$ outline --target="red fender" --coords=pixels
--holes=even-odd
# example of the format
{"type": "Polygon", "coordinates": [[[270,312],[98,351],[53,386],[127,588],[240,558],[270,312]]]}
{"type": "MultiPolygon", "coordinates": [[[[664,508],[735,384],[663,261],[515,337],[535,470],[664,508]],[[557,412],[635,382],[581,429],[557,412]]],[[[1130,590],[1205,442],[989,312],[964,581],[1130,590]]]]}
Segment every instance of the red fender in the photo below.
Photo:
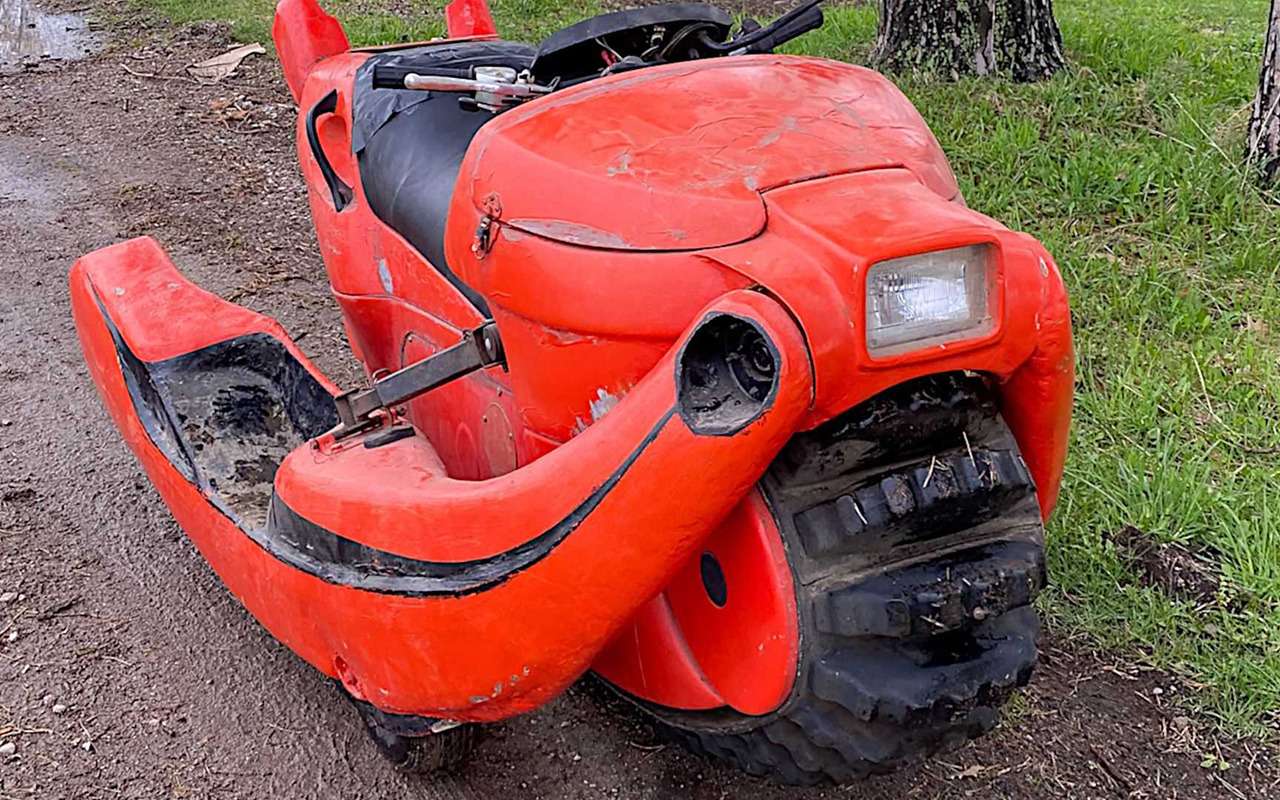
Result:
{"type": "MultiPolygon", "coordinates": [[[[190,419],[175,411],[175,386],[188,392],[209,369],[213,356],[249,336],[268,339],[306,372],[271,364],[291,396],[305,391],[309,374],[326,394],[334,390],[272,320],[221,300],[186,281],[152,239],[138,239],[91,253],[73,266],[70,289],[77,328],[94,379],[117,425],[182,526],[225,583],[270,632],[323,673],[340,679],[351,693],[387,711],[463,721],[493,721],[532,709],[554,697],[585,671],[614,634],[665,585],[755,484],[809,409],[812,369],[801,333],[784,308],[764,294],[735,289],[711,303],[662,359],[611,411],[574,439],[534,462],[494,479],[462,482],[448,477],[430,444],[420,436],[393,437],[389,428],[340,441],[327,433],[297,447],[279,465],[265,519],[253,520],[244,503],[202,476],[205,462],[192,451],[218,451],[222,438],[186,442],[190,419]],[[757,401],[689,402],[690,386],[706,387],[705,373],[693,373],[703,342],[726,340],[714,326],[750,325],[772,349],[777,367],[771,388],[757,401]],[[723,419],[715,410],[739,408],[749,412],[723,419]]],[[[199,398],[203,407],[242,410],[213,395],[199,398]]],[[[235,351],[235,369],[247,364],[243,352],[235,351]]]]}
{"type": "Polygon", "coordinates": [[[276,8],[272,31],[273,38],[286,82],[295,101],[299,102],[306,77],[315,65],[326,58],[345,52],[350,49],[349,41],[340,22],[328,13],[314,0],[280,0],[276,8]]]}
{"type": "Polygon", "coordinates": [[[1029,236],[1022,236],[1030,251],[1037,256],[1042,283],[1036,320],[1039,334],[1036,349],[1023,365],[1008,378],[1001,390],[1002,410],[1018,441],[1028,467],[1036,482],[1043,520],[1047,521],[1058,500],[1068,444],[1074,384],[1074,353],[1067,291],[1056,263],[1042,245],[1029,236]]]}

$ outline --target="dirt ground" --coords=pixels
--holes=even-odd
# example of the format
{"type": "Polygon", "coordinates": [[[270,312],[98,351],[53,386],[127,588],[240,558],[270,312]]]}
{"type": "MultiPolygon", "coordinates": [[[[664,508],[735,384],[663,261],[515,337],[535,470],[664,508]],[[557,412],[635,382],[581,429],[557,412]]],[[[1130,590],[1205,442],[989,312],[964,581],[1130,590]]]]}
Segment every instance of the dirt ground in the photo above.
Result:
{"type": "Polygon", "coordinates": [[[1178,706],[1183,689],[1157,673],[1139,671],[1057,636],[1047,641],[1044,665],[999,732],[976,744],[912,771],[837,789],[788,791],[664,746],[644,721],[590,680],[535,715],[493,727],[470,768],[460,776],[423,783],[392,772],[367,743],[354,712],[320,676],[265,634],[224,589],[180,532],[112,427],[85,372],[69,314],[65,275],[73,259],[86,251],[146,232],[159,238],[187,274],[204,286],[280,319],[327,371],[349,382],[354,376],[316,249],[291,143],[295,113],[273,62],[260,55],[220,86],[199,86],[181,77],[183,65],[226,49],[225,33],[209,26],[174,29],[129,17],[109,34],[109,50],[79,63],[38,65],[0,79],[0,328],[0,747],[12,743],[17,751],[0,757],[0,798],[331,798],[678,798],[1271,798],[1280,795],[1280,765],[1274,752],[1256,744],[1218,741],[1178,706]]]}

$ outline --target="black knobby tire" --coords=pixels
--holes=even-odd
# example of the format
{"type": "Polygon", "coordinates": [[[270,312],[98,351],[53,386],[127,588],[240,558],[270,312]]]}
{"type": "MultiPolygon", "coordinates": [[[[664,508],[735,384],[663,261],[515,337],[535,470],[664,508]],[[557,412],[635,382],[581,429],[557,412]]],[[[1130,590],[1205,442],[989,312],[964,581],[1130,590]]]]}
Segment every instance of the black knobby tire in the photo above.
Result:
{"type": "Polygon", "coordinates": [[[999,705],[1028,680],[1037,657],[1038,617],[1030,603],[1046,583],[1042,527],[1033,484],[1012,434],[999,415],[994,388],[981,376],[950,372],[906,383],[862,404],[816,430],[793,438],[761,484],[784,540],[797,591],[802,656],[792,694],[776,712],[756,718],[728,710],[689,712],[644,705],[676,739],[695,751],[721,758],[748,772],[792,784],[842,782],[892,770],[959,745],[993,728],[999,705]]]}
{"type": "Polygon", "coordinates": [[[478,725],[458,725],[441,729],[437,720],[407,715],[390,714],[379,710],[367,702],[356,699],[340,687],[338,688],[356,708],[369,736],[381,754],[399,770],[410,774],[427,775],[451,772],[464,765],[469,759],[480,736],[478,725]]]}
{"type": "Polygon", "coordinates": [[[479,735],[479,729],[474,725],[460,725],[443,731],[420,737],[399,737],[388,747],[376,739],[380,751],[402,772],[421,775],[434,775],[452,772],[462,767],[469,761],[479,735]]]}

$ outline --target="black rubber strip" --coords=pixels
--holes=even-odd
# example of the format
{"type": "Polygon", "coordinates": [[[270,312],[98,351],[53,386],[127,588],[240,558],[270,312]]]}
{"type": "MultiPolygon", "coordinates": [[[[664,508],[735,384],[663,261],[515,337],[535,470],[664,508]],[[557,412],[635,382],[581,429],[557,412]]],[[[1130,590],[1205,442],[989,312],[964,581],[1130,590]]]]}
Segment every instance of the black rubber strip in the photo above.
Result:
{"type": "Polygon", "coordinates": [[[380,432],[367,435],[364,439],[363,445],[364,449],[375,449],[404,439],[411,438],[415,435],[415,431],[410,425],[392,427],[380,432]]]}
{"type": "Polygon", "coordinates": [[[457,596],[479,592],[497,586],[546,557],[590,516],[675,415],[674,408],[667,411],[612,474],[569,514],[542,533],[509,550],[482,559],[454,562],[437,562],[409,558],[371,547],[333,532],[307,519],[290,507],[277,494],[272,497],[266,531],[260,535],[245,531],[277,559],[328,582],[373,592],[421,597],[436,595],[457,596]]]}
{"type": "Polygon", "coordinates": [[[187,481],[199,485],[202,481],[187,443],[180,433],[179,427],[175,422],[176,416],[164,395],[157,387],[151,374],[150,365],[137,357],[125,341],[104,306],[95,287],[91,287],[94,301],[113,341],[127,392],[134,407],[135,416],[154,445],[187,481]]]}

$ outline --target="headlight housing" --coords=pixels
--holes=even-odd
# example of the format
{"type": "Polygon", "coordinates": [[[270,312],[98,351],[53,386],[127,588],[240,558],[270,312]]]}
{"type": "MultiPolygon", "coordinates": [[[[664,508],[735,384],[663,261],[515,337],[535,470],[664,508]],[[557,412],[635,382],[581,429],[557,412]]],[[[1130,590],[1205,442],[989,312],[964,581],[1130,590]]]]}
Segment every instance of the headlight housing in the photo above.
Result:
{"type": "Polygon", "coordinates": [[[980,337],[992,329],[992,288],[996,275],[995,248],[988,244],[978,244],[882,261],[868,268],[866,283],[866,335],[868,351],[872,357],[884,357],[953,341],[980,337]]]}

